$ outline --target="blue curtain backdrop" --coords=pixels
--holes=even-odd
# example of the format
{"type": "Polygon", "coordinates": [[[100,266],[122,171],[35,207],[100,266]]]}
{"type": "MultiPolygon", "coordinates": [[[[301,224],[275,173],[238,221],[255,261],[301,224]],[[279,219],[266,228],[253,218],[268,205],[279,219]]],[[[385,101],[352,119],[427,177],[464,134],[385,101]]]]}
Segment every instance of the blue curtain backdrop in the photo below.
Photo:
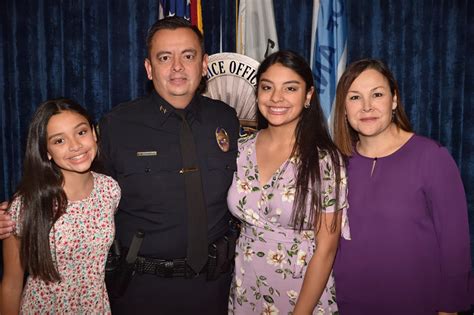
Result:
{"type": "Polygon", "coordinates": [[[360,0],[347,2],[348,30],[348,62],[368,56],[384,60],[393,71],[399,83],[403,101],[410,119],[416,132],[436,140],[448,148],[459,168],[462,176],[468,202],[470,223],[472,264],[474,268],[474,80],[474,1],[462,0],[385,1],[360,0]]]}
{"type": "MultiPolygon", "coordinates": [[[[109,0],[105,1],[87,0],[1,0],[0,8],[0,199],[10,198],[21,176],[21,165],[28,123],[37,105],[48,98],[63,96],[71,97],[87,107],[96,119],[119,103],[146,93],[148,84],[143,67],[145,52],[144,39],[147,28],[158,18],[158,0],[109,0]]],[[[345,7],[348,19],[348,62],[364,57],[380,58],[389,64],[400,84],[403,101],[416,132],[437,140],[448,148],[461,170],[469,204],[472,240],[474,240],[474,129],[473,87],[474,57],[474,0],[360,0],[354,1],[346,0],[345,7]]],[[[310,60],[312,0],[289,1],[275,0],[274,6],[280,49],[293,49],[310,60]]],[[[235,50],[235,1],[203,0],[203,18],[206,49],[210,53],[235,50]]]]}

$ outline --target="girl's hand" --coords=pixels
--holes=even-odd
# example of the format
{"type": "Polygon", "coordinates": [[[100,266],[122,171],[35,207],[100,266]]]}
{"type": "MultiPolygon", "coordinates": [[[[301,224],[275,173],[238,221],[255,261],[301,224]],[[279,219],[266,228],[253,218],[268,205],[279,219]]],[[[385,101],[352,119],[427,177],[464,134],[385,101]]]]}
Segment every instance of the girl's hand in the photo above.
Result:
{"type": "Polygon", "coordinates": [[[14,224],[11,220],[10,216],[6,213],[6,211],[8,207],[8,202],[5,201],[0,203],[0,240],[4,239],[10,236],[12,231],[14,230],[14,224]]]}

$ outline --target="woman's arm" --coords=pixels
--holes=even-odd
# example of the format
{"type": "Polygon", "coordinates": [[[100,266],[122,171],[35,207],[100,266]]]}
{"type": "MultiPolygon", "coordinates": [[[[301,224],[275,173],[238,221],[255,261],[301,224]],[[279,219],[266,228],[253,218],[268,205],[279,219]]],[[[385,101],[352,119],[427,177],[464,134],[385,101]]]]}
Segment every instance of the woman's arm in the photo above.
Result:
{"type": "Polygon", "coordinates": [[[443,314],[443,312],[450,314],[457,311],[462,311],[470,308],[469,283],[469,276],[471,269],[470,243],[467,202],[462,180],[456,164],[446,149],[442,147],[436,147],[426,151],[423,161],[424,191],[433,220],[439,252],[440,283],[438,288],[437,311],[443,314]]]}
{"type": "Polygon", "coordinates": [[[342,210],[335,213],[321,213],[321,224],[319,230],[316,231],[316,236],[317,244],[315,252],[310,260],[305,274],[303,284],[293,314],[295,315],[312,314],[312,313],[324,290],[331,272],[339,241],[341,226],[342,210]],[[331,231],[331,225],[336,215],[336,227],[334,231],[331,231]]]}
{"type": "Polygon", "coordinates": [[[4,270],[3,279],[1,284],[0,297],[0,314],[4,315],[17,314],[19,313],[20,307],[21,294],[23,289],[24,271],[21,264],[20,257],[20,241],[17,237],[12,235],[3,240],[3,256],[4,270]]]}

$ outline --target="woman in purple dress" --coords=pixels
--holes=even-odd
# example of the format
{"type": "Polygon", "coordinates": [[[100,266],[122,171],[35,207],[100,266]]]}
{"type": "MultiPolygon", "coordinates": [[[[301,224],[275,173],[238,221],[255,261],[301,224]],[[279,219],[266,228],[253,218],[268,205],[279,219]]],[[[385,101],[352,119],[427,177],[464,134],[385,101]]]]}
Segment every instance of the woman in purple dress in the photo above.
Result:
{"type": "Polygon", "coordinates": [[[401,103],[397,83],[388,68],[381,61],[365,59],[350,64],[338,83],[335,116],[335,141],[342,153],[350,156],[347,170],[349,182],[349,218],[351,225],[351,241],[341,241],[334,269],[337,291],[337,300],[341,315],[394,314],[431,315],[461,311],[469,308],[468,285],[470,265],[469,237],[466,198],[460,176],[455,163],[446,149],[434,141],[413,133],[401,103]]]}
{"type": "Polygon", "coordinates": [[[337,311],[334,294],[334,284],[331,273],[340,233],[349,238],[346,210],[346,189],[345,166],[341,156],[329,135],[322,110],[314,93],[314,86],[311,70],[303,58],[291,52],[281,51],[268,56],[260,65],[257,75],[258,88],[257,93],[259,111],[264,120],[263,130],[240,140],[236,174],[228,196],[229,207],[234,215],[242,221],[242,231],[238,241],[234,281],[231,290],[229,314],[236,314],[331,314],[337,311]]]}

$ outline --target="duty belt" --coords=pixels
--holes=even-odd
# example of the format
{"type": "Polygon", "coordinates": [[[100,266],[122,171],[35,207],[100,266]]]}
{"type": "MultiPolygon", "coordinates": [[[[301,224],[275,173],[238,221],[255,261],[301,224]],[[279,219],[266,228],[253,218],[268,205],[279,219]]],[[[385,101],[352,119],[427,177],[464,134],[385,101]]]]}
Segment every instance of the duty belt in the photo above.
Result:
{"type": "MultiPolygon", "coordinates": [[[[162,259],[151,257],[137,256],[133,267],[133,271],[140,274],[148,274],[160,277],[176,277],[193,278],[205,273],[207,280],[214,280],[218,278],[220,274],[229,272],[233,267],[236,243],[240,228],[239,224],[235,222],[232,218],[229,222],[229,228],[226,234],[217,240],[208,247],[208,259],[201,271],[197,273],[189,266],[185,258],[171,259],[162,259]]],[[[114,262],[120,261],[120,257],[108,257],[107,263],[115,266],[114,262]]],[[[124,248],[121,252],[125,253],[128,249],[124,248]]],[[[111,268],[113,273],[116,268],[111,268]]]]}
{"type": "MultiPolygon", "coordinates": [[[[135,271],[139,273],[155,275],[159,277],[184,277],[188,278],[198,276],[187,264],[185,259],[179,259],[167,260],[145,257],[138,256],[136,262],[135,267],[135,271]]],[[[203,269],[205,272],[206,268],[203,269]]]]}

